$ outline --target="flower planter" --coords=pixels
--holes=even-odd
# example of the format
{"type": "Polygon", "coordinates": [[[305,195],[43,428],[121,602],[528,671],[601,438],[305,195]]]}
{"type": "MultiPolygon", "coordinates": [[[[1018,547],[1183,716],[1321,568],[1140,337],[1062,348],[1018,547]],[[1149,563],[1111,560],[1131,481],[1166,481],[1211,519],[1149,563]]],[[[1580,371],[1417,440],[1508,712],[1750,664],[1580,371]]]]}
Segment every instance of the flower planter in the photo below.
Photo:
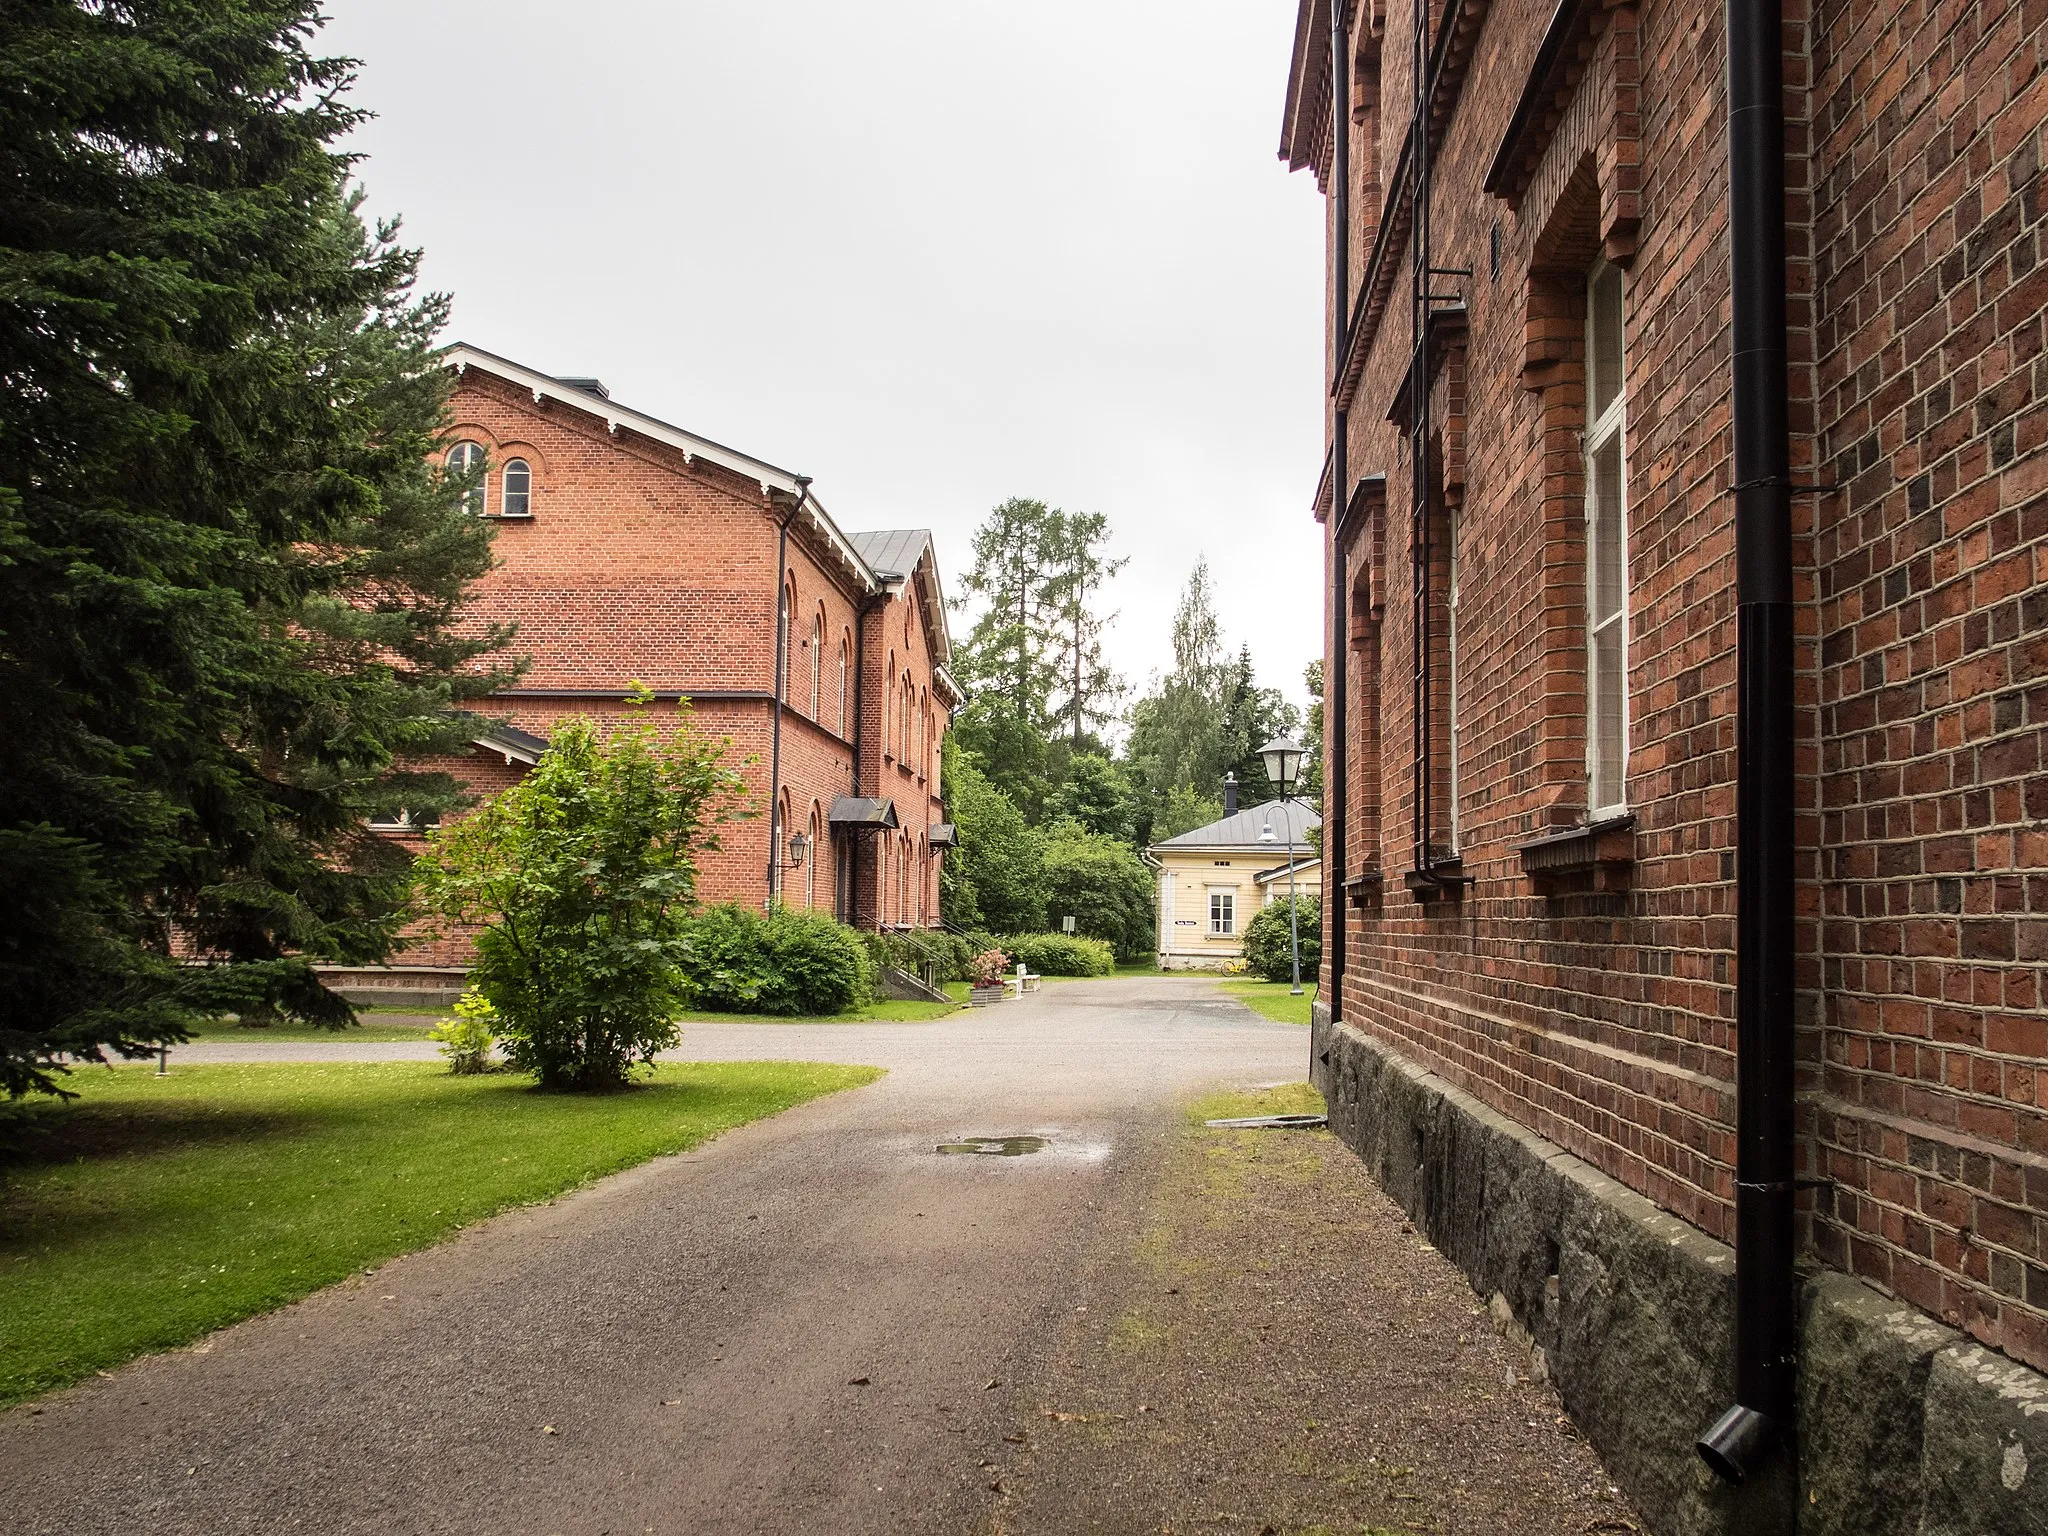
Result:
{"type": "Polygon", "coordinates": [[[984,1006],[1002,1001],[1006,994],[1006,987],[999,984],[987,987],[975,986],[970,988],[969,997],[970,1006],[984,1006]]]}

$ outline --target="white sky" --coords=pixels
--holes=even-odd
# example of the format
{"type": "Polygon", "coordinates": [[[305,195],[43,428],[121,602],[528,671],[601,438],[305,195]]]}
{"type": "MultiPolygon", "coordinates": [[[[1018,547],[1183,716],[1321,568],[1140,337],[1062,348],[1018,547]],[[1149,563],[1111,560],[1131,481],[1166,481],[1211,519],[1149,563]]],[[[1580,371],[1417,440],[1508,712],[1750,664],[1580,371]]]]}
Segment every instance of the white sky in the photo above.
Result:
{"type": "Polygon", "coordinates": [[[557,374],[596,374],[628,404],[803,474],[844,528],[930,526],[956,596],[972,529],[990,506],[1013,493],[1107,515],[1130,566],[1113,587],[1112,661],[1136,684],[1168,663],[1171,607],[1198,551],[1211,559],[1228,644],[1250,641],[1262,681],[1303,699],[1301,669],[1320,650],[1319,543],[1308,505],[1320,466],[1321,207],[1311,179],[1275,159],[1295,5],[1289,0],[875,0],[556,0],[338,0],[318,47],[363,60],[355,102],[379,115],[352,140],[376,215],[403,214],[406,240],[426,248],[426,285],[454,293],[454,338],[557,374]]]}

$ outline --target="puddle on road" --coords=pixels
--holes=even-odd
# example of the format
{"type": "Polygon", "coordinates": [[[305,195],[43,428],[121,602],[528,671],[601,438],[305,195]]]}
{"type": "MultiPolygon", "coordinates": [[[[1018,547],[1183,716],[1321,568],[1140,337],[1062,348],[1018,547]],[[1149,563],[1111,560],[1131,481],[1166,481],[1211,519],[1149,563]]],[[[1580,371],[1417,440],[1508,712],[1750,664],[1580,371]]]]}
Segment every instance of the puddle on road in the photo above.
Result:
{"type": "Polygon", "coordinates": [[[1049,1144],[1047,1138],[1033,1135],[1013,1135],[1009,1136],[977,1136],[939,1143],[935,1150],[942,1155],[968,1155],[1014,1157],[1032,1154],[1044,1150],[1049,1144]]]}

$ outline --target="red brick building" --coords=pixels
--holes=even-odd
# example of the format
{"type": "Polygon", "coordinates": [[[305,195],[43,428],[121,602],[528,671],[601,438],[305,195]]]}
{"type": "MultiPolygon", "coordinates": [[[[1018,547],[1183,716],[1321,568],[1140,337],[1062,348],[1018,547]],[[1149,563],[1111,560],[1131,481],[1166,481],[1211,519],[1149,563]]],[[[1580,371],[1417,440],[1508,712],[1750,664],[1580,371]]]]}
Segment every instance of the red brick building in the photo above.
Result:
{"type": "MultiPolygon", "coordinates": [[[[514,727],[481,736],[472,758],[451,766],[478,792],[507,785],[537,756],[553,723],[571,714],[622,718],[629,685],[642,682],[660,702],[687,700],[702,732],[729,740],[728,762],[743,771],[756,815],[720,828],[722,845],[700,867],[702,899],[819,908],[863,927],[925,927],[938,922],[938,861],[951,840],[939,778],[940,742],[963,695],[947,670],[951,647],[935,546],[924,530],[843,533],[810,490],[808,480],[613,401],[597,379],[558,379],[463,344],[445,354],[457,378],[447,453],[450,464],[489,466],[472,509],[496,524],[497,567],[477,585],[472,611],[480,621],[517,624],[514,651],[532,658],[526,675],[491,704],[514,727]]],[[[399,975],[461,964],[461,940],[406,952],[399,975]]]]}
{"type": "Polygon", "coordinates": [[[1729,1401],[1737,1157],[1737,561],[1731,321],[1730,15],[1781,39],[1791,590],[1788,847],[1797,1173],[1800,1271],[1799,1530],[2048,1530],[2048,1190],[2048,338],[2047,11],[2015,0],[1733,0],[1302,0],[1280,152],[1329,198],[1328,456],[1314,505],[1326,533],[1330,737],[1324,985],[1313,1050],[1335,1124],[1519,1329],[1657,1530],[1789,1529],[1788,1484],[1767,1518],[1693,1464],[1690,1442],[1729,1401]]]}

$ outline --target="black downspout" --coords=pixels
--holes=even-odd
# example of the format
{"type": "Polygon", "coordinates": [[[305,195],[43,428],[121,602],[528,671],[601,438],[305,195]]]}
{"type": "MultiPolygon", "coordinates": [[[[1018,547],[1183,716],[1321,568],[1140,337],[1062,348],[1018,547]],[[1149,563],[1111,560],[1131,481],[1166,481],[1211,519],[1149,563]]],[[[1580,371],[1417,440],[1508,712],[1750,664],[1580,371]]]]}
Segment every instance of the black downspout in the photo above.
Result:
{"type": "Polygon", "coordinates": [[[776,591],[775,657],[771,739],[771,804],[767,864],[768,906],[778,902],[781,864],[781,804],[780,755],[784,698],[788,684],[787,674],[789,626],[793,616],[785,592],[788,535],[791,524],[800,513],[808,493],[809,476],[795,476],[796,498],[779,528],[776,591]]]}
{"type": "Polygon", "coordinates": [[[1698,1451],[1717,1474],[1736,1484],[1758,1468],[1774,1444],[1789,1439],[1795,1416],[1793,936],[1793,636],[1785,262],[1781,0],[1728,0],[1729,179],[1735,527],[1738,612],[1736,1339],[1736,1403],[1698,1442],[1698,1451]]]}
{"type": "MultiPolygon", "coordinates": [[[[1335,873],[1335,899],[1325,903],[1328,912],[1330,985],[1326,1001],[1331,1022],[1341,1019],[1348,944],[1345,879],[1348,802],[1348,643],[1342,525],[1348,510],[1348,412],[1340,405],[1334,405],[1330,454],[1331,507],[1328,515],[1331,634],[1329,675],[1326,679],[1324,834],[1327,868],[1335,873]]],[[[1349,53],[1346,13],[1349,0],[1330,0],[1332,48],[1333,222],[1335,226],[1331,305],[1333,400],[1341,391],[1351,299],[1349,278],[1350,226],[1349,171],[1349,53]]]]}

